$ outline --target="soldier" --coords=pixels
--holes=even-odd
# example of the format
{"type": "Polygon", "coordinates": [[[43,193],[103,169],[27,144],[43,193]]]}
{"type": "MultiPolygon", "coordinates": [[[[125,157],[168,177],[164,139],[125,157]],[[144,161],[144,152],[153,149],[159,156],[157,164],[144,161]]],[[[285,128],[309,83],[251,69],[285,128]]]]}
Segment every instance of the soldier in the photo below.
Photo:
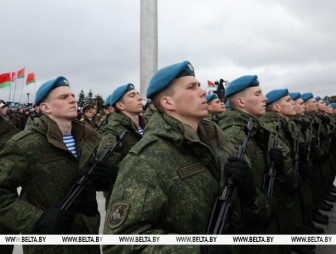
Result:
{"type": "Polygon", "coordinates": [[[208,104],[208,115],[207,119],[216,123],[217,125],[219,121],[226,109],[224,103],[219,99],[217,94],[216,93],[212,93],[205,96],[206,99],[208,104]]]}
{"type": "Polygon", "coordinates": [[[85,105],[87,106],[83,107],[83,114],[80,120],[82,122],[87,125],[93,129],[95,129],[94,118],[94,111],[92,105],[85,105]]]}
{"type": "MultiPolygon", "coordinates": [[[[20,131],[10,124],[9,124],[7,120],[1,116],[0,117],[0,150],[4,147],[5,143],[13,136],[19,132],[20,131]]],[[[0,245],[1,253],[2,254],[11,254],[13,251],[13,245],[0,245]]],[[[1,224],[0,225],[0,234],[15,234],[15,232],[6,227],[1,224]]]]}
{"type": "MultiPolygon", "coordinates": [[[[231,81],[226,89],[225,95],[230,103],[230,110],[227,110],[219,122],[219,126],[224,130],[225,136],[229,138],[229,141],[235,145],[236,151],[243,140],[245,131],[244,130],[249,119],[252,119],[254,123],[252,133],[249,140],[246,152],[247,161],[251,165],[254,185],[259,195],[254,204],[255,208],[254,213],[248,213],[243,209],[242,214],[243,234],[276,234],[278,232],[272,210],[272,205],[275,208],[272,202],[262,193],[264,176],[268,171],[267,163],[268,157],[268,148],[267,144],[269,137],[269,131],[262,126],[258,119],[265,114],[266,100],[259,85],[259,81],[257,75],[246,75],[231,81]]],[[[242,246],[243,253],[280,253],[280,247],[276,246],[264,246],[242,246]]],[[[270,155],[274,160],[276,165],[284,165],[283,156],[281,150],[277,149],[273,149],[270,155]]]]}
{"type": "Polygon", "coordinates": [[[320,146],[319,135],[321,121],[317,116],[318,109],[317,108],[317,103],[312,93],[302,93],[301,97],[307,109],[305,114],[310,120],[311,124],[310,129],[311,145],[309,146],[311,150],[310,155],[310,160],[312,164],[312,175],[310,180],[311,184],[314,203],[313,206],[313,221],[322,224],[328,224],[329,220],[327,215],[322,214],[319,210],[320,206],[324,203],[324,189],[323,176],[321,168],[321,160],[323,160],[325,151],[322,150],[324,149],[320,146]]]}
{"type": "MultiPolygon", "coordinates": [[[[38,90],[36,95],[35,104],[40,106],[42,116],[29,118],[25,130],[12,137],[0,153],[0,223],[6,226],[17,233],[24,234],[98,234],[100,216],[98,212],[95,189],[109,184],[108,177],[109,169],[99,164],[92,173],[92,179],[93,183],[70,211],[60,209],[62,201],[75,182],[88,171],[90,164],[94,162],[94,155],[100,141],[98,134],[87,126],[75,120],[77,113],[75,97],[66,78],[59,77],[55,79],[45,82],[38,90]],[[19,197],[16,192],[18,187],[23,188],[19,197]]],[[[24,253],[100,253],[99,246],[88,246],[84,245],[74,246],[32,246],[24,245],[24,253]]]]}
{"type": "MultiPolygon", "coordinates": [[[[294,234],[311,233],[311,231],[307,232],[305,225],[303,207],[311,210],[311,191],[306,182],[301,180],[303,177],[306,181],[309,173],[306,169],[307,153],[306,145],[301,134],[301,122],[297,128],[295,123],[289,121],[290,117],[296,116],[296,112],[294,108],[295,103],[290,97],[287,89],[275,89],[266,94],[267,100],[266,106],[267,112],[261,119],[263,123],[271,132],[269,142],[269,146],[273,146],[276,133],[276,124],[279,120],[281,125],[278,131],[279,139],[277,147],[281,149],[284,159],[283,169],[279,170],[284,174],[278,174],[278,179],[275,186],[275,195],[277,207],[276,215],[280,233],[285,234],[294,234]]],[[[293,250],[298,253],[314,253],[314,251],[303,245],[293,245],[291,251],[290,246],[285,246],[289,249],[285,252],[290,254],[293,250]]],[[[306,216],[306,223],[310,222],[311,216],[306,216]]]]}
{"type": "MultiPolygon", "coordinates": [[[[113,171],[113,179],[115,179],[118,172],[120,162],[127,154],[132,147],[142,138],[144,126],[144,122],[142,116],[139,114],[143,113],[143,107],[142,100],[138,92],[135,90],[134,85],[129,83],[118,87],[112,94],[109,101],[116,111],[109,118],[108,124],[101,130],[101,134],[102,140],[97,150],[98,157],[103,154],[105,150],[111,148],[115,143],[117,138],[127,129],[127,135],[121,145],[119,153],[114,153],[109,159],[109,163],[113,171]]],[[[108,203],[112,189],[112,185],[110,189],[110,190],[103,193],[106,199],[106,205],[108,203]]],[[[112,180],[113,185],[114,180],[112,180]]]]}
{"type": "MultiPolygon", "coordinates": [[[[104,234],[205,234],[211,211],[213,199],[219,195],[219,191],[224,185],[223,167],[232,151],[226,143],[225,138],[218,126],[211,122],[202,119],[207,115],[207,104],[205,98],[205,91],[200,88],[200,84],[196,78],[193,67],[187,60],[161,69],[155,73],[150,82],[147,92],[147,97],[152,100],[157,110],[151,118],[146,127],[144,137],[135,145],[124,159],[121,164],[117,179],[109,202],[104,229],[104,234]]],[[[104,246],[102,251],[106,254],[111,253],[200,253],[200,246],[120,246],[104,246]]],[[[234,172],[238,167],[246,173],[245,184],[239,186],[239,197],[247,203],[254,202],[256,194],[249,171],[249,167],[243,162],[235,161],[225,165],[234,172]]]]}
{"type": "Polygon", "coordinates": [[[148,121],[152,115],[153,115],[156,110],[151,99],[148,99],[145,106],[144,107],[144,117],[146,122],[148,122],[148,121]]]}
{"type": "Polygon", "coordinates": [[[104,114],[101,119],[96,129],[99,134],[102,134],[104,131],[104,129],[108,124],[109,119],[115,111],[115,110],[112,106],[110,102],[112,94],[108,96],[103,105],[104,110],[104,114]]]}

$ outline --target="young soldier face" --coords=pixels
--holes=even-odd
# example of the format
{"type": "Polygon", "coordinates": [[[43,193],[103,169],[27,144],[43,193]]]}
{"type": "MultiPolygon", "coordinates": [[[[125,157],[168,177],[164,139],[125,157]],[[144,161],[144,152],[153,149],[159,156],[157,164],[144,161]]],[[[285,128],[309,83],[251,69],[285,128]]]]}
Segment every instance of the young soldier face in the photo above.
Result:
{"type": "Polygon", "coordinates": [[[121,109],[129,113],[134,114],[139,114],[143,112],[143,106],[141,97],[137,91],[133,89],[125,93],[119,102],[118,102],[121,107],[121,109]]]}
{"type": "Polygon", "coordinates": [[[246,91],[242,92],[246,95],[242,97],[243,101],[245,110],[244,111],[248,113],[257,118],[258,118],[265,114],[267,98],[263,95],[261,88],[258,86],[254,86],[256,87],[252,87],[245,89],[246,91]]]}
{"type": "Polygon", "coordinates": [[[223,102],[221,102],[219,98],[217,98],[213,100],[208,105],[208,110],[213,113],[219,114],[223,112],[224,110],[225,112],[225,106],[223,102]]]}
{"type": "Polygon", "coordinates": [[[280,108],[280,112],[279,113],[284,116],[295,116],[296,114],[296,112],[294,108],[294,102],[289,95],[283,97],[279,100],[278,104],[280,108]]]}
{"type": "Polygon", "coordinates": [[[40,108],[42,108],[45,113],[49,114],[55,119],[63,119],[72,120],[76,118],[77,116],[77,108],[76,103],[75,96],[70,87],[66,86],[62,86],[52,90],[49,94],[46,100],[42,103],[41,104],[40,108]]]}
{"type": "Polygon", "coordinates": [[[200,84],[197,79],[193,76],[186,76],[176,79],[171,85],[171,89],[174,91],[171,97],[171,101],[173,108],[174,113],[180,116],[180,119],[197,119],[199,120],[208,115],[208,105],[205,98],[205,90],[201,89],[200,84]]]}
{"type": "Polygon", "coordinates": [[[316,102],[318,111],[321,112],[325,112],[326,108],[324,103],[323,100],[318,100],[320,101],[316,102]]]}
{"type": "Polygon", "coordinates": [[[295,100],[295,103],[294,108],[298,116],[299,115],[304,115],[304,113],[306,110],[306,106],[303,101],[302,98],[299,98],[295,100]]]}
{"type": "Polygon", "coordinates": [[[92,109],[90,110],[88,110],[84,112],[84,115],[88,118],[92,118],[94,115],[94,110],[92,109]]]}
{"type": "Polygon", "coordinates": [[[312,99],[307,100],[305,103],[307,107],[307,110],[311,112],[317,112],[318,110],[317,111],[317,106],[315,98],[310,98],[312,99]]]}

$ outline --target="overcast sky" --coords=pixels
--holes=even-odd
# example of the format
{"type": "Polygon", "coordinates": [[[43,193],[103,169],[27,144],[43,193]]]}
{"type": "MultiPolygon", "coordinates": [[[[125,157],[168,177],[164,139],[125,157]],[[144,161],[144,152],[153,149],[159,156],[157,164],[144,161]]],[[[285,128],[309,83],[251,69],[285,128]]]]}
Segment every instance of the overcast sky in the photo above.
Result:
{"type": "MultiPolygon", "coordinates": [[[[158,0],[158,66],[161,67],[185,60],[189,60],[195,68],[196,76],[205,89],[208,80],[215,81],[221,78],[229,81],[243,75],[256,74],[259,78],[264,94],[273,89],[288,87],[289,91],[311,92],[322,97],[326,95],[336,95],[335,81],[336,71],[336,1],[331,0],[163,0],[158,0]]],[[[37,0],[1,0],[1,14],[0,18],[1,34],[1,49],[0,73],[15,71],[25,67],[27,73],[34,72],[36,76],[36,89],[44,82],[61,75],[66,76],[77,97],[82,88],[86,94],[91,88],[94,95],[99,94],[105,99],[117,86],[131,82],[139,89],[140,75],[140,0],[59,0],[55,1],[37,0]]],[[[27,102],[26,92],[30,92],[30,102],[34,99],[35,85],[31,84],[22,89],[23,79],[17,81],[15,101],[27,102]]],[[[9,88],[0,89],[0,98],[8,100],[9,88]]]]}

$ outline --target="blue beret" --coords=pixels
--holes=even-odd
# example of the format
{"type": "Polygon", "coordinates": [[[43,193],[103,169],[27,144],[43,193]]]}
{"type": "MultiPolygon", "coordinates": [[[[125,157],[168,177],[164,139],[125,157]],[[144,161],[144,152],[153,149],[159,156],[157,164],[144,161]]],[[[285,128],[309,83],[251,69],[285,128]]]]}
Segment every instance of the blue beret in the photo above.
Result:
{"type": "Polygon", "coordinates": [[[293,93],[289,93],[289,95],[292,99],[293,100],[299,99],[301,96],[302,95],[298,92],[291,92],[293,93]]]}
{"type": "Polygon", "coordinates": [[[228,97],[237,93],[249,87],[259,86],[259,81],[257,76],[255,75],[247,75],[238,78],[230,82],[227,87],[225,92],[225,96],[228,97]]]}
{"type": "Polygon", "coordinates": [[[302,100],[305,102],[310,99],[314,97],[312,93],[305,93],[301,95],[302,100]]]}
{"type": "Polygon", "coordinates": [[[36,94],[35,101],[35,105],[38,105],[47,97],[51,90],[52,90],[58,87],[65,86],[69,86],[69,83],[67,79],[61,76],[57,78],[46,82],[41,85],[36,94]]]}
{"type": "Polygon", "coordinates": [[[325,99],[324,104],[328,106],[330,103],[330,102],[326,100],[325,99]]]}
{"type": "Polygon", "coordinates": [[[218,95],[215,93],[210,93],[212,94],[207,94],[205,97],[205,98],[207,101],[208,103],[210,101],[218,98],[218,95]]]}
{"type": "Polygon", "coordinates": [[[114,91],[111,96],[110,101],[110,105],[113,106],[118,102],[125,93],[129,91],[134,89],[134,85],[130,83],[120,86],[116,89],[114,91]]]}
{"type": "Polygon", "coordinates": [[[333,107],[331,108],[336,108],[336,103],[331,103],[329,104],[333,107]]]}
{"type": "Polygon", "coordinates": [[[315,99],[317,101],[321,100],[322,99],[318,96],[316,96],[315,99]]]}
{"type": "Polygon", "coordinates": [[[171,65],[163,68],[156,72],[151,79],[148,86],[146,94],[146,97],[152,99],[153,96],[167,87],[176,79],[180,77],[187,76],[195,76],[194,69],[190,62],[188,61],[183,61],[183,62],[171,65]]]}
{"type": "Polygon", "coordinates": [[[103,106],[106,107],[111,106],[110,103],[110,99],[111,101],[112,94],[110,94],[106,99],[104,102],[103,106]]]}
{"type": "Polygon", "coordinates": [[[273,90],[266,94],[266,96],[267,100],[266,105],[268,105],[278,100],[287,95],[288,95],[288,89],[275,89],[277,90],[273,90]]]}
{"type": "Polygon", "coordinates": [[[230,104],[229,101],[226,101],[225,105],[226,109],[229,109],[230,108],[230,104]]]}

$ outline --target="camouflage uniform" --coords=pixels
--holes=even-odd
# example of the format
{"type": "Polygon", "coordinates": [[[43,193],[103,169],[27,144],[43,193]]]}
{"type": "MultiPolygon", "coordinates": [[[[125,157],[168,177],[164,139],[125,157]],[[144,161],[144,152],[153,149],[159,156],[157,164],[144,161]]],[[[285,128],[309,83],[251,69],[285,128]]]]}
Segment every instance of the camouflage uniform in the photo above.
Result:
{"type": "MultiPolygon", "coordinates": [[[[100,140],[99,136],[83,124],[77,121],[73,121],[72,128],[72,134],[76,140],[77,160],[67,148],[63,142],[63,137],[56,122],[44,116],[29,119],[25,130],[12,137],[0,154],[0,222],[15,232],[25,234],[31,233],[36,223],[41,217],[44,211],[51,207],[58,207],[76,180],[88,171],[88,163],[93,161],[93,156],[100,140]],[[19,198],[16,190],[19,186],[23,187],[19,198]]],[[[100,221],[100,216],[97,209],[96,193],[94,189],[90,188],[86,192],[82,202],[81,211],[77,210],[70,228],[70,234],[97,234],[100,221]]],[[[99,246],[37,246],[28,246],[23,246],[24,253],[99,253],[99,246]]]]}
{"type": "MultiPolygon", "coordinates": [[[[219,195],[220,186],[223,187],[224,180],[222,171],[229,152],[224,144],[224,138],[219,127],[207,121],[201,121],[198,128],[198,135],[188,126],[171,117],[166,114],[154,113],[145,130],[146,134],[131,150],[122,162],[109,204],[104,229],[104,234],[200,234],[205,233],[214,197],[219,195]]],[[[103,246],[104,254],[118,253],[200,253],[200,246],[120,246],[103,246]]]]}
{"type": "MultiPolygon", "coordinates": [[[[115,177],[118,172],[119,166],[120,161],[126,156],[129,151],[142,137],[138,132],[137,128],[135,124],[129,117],[124,114],[120,112],[114,112],[109,119],[109,123],[102,130],[101,136],[102,140],[98,148],[97,153],[98,158],[104,153],[106,149],[110,149],[116,142],[116,138],[121,135],[124,130],[127,130],[128,132],[125,138],[122,143],[120,150],[115,152],[108,160],[109,163],[115,172],[115,177]]],[[[110,191],[105,191],[104,195],[106,199],[106,207],[109,200],[112,190],[112,185],[110,191]]]]}
{"type": "MultiPolygon", "coordinates": [[[[6,121],[1,115],[0,117],[0,149],[4,146],[7,141],[8,140],[17,133],[20,131],[6,121]]],[[[2,246],[0,246],[1,252],[3,254],[12,253],[14,245],[4,245],[2,246]]],[[[14,231],[13,231],[1,224],[0,225],[0,234],[15,234],[14,231]]]]}
{"type": "MultiPolygon", "coordinates": [[[[253,118],[254,124],[252,132],[247,146],[246,153],[247,161],[251,166],[253,174],[253,180],[258,192],[256,208],[254,214],[247,210],[242,206],[241,224],[244,224],[243,234],[274,234],[278,233],[275,219],[272,215],[270,206],[265,195],[262,192],[264,175],[267,173],[267,157],[268,151],[267,142],[269,138],[269,131],[262,127],[257,119],[253,118]]],[[[230,109],[232,110],[226,111],[219,123],[219,125],[224,132],[225,135],[234,146],[235,146],[236,151],[243,142],[245,136],[245,132],[244,130],[249,120],[253,116],[235,109],[230,109]]],[[[280,253],[280,247],[276,246],[241,246],[241,253],[268,253],[280,253]]]]}
{"type": "Polygon", "coordinates": [[[155,110],[154,110],[149,106],[148,106],[144,113],[144,117],[147,122],[148,122],[148,121],[155,112],[155,110]]]}
{"type": "Polygon", "coordinates": [[[268,144],[269,148],[273,147],[276,133],[276,123],[280,118],[281,126],[278,133],[279,137],[279,143],[277,148],[281,149],[284,157],[284,170],[283,175],[278,174],[279,178],[276,182],[274,188],[274,193],[276,200],[277,208],[276,215],[280,233],[287,234],[295,234],[302,233],[303,221],[303,212],[298,191],[300,186],[293,167],[294,163],[293,162],[294,155],[292,146],[293,140],[291,133],[288,126],[289,124],[287,120],[274,112],[267,112],[260,120],[271,132],[268,144]]]}

